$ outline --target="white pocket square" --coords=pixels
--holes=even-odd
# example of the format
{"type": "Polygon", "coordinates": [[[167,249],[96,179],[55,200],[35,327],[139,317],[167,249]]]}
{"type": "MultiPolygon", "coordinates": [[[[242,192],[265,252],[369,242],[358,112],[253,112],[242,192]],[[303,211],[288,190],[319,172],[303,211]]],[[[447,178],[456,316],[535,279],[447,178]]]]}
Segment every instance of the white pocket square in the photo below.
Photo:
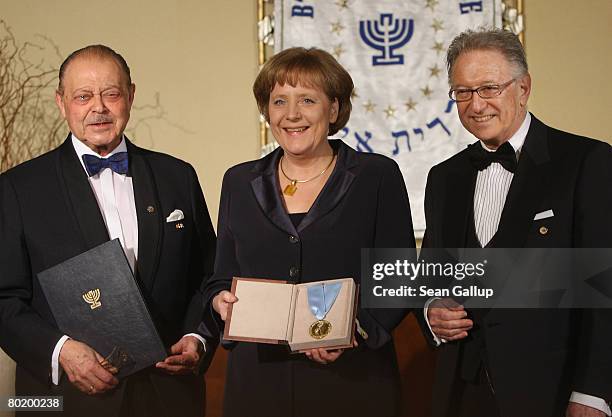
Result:
{"type": "Polygon", "coordinates": [[[167,217],[166,222],[173,222],[178,221],[184,219],[184,214],[180,209],[176,209],[167,217]]]}
{"type": "Polygon", "coordinates": [[[534,218],[534,222],[535,221],[551,217],[555,216],[551,208],[548,210],[544,211],[536,214],[534,218]]]}

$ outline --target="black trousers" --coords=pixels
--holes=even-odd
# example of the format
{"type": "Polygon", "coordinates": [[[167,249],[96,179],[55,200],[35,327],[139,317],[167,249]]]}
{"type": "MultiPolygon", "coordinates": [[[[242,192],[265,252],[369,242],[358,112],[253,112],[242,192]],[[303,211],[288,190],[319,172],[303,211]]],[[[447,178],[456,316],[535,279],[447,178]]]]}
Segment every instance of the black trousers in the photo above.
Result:
{"type": "Polygon", "coordinates": [[[494,389],[490,381],[484,366],[480,370],[476,382],[470,382],[460,379],[456,382],[454,391],[452,405],[447,417],[501,417],[498,406],[495,399],[494,389]]]}
{"type": "Polygon", "coordinates": [[[126,380],[125,392],[121,406],[120,417],[170,417],[165,410],[165,405],[160,401],[160,397],[147,374],[142,372],[133,375],[126,380]]]}

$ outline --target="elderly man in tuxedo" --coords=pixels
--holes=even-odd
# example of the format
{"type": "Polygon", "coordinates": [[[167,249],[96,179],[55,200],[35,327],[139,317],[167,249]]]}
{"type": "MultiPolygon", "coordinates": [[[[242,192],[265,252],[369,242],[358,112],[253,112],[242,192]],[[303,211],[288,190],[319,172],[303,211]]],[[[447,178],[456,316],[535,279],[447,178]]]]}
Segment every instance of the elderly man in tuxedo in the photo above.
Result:
{"type": "MultiPolygon", "coordinates": [[[[462,125],[479,140],[460,153],[432,168],[427,179],[425,205],[427,227],[423,248],[489,247],[494,248],[612,248],[612,151],[608,144],[557,130],[546,125],[526,110],[532,84],[523,48],[516,35],[506,31],[483,29],[461,33],[450,43],[447,60],[451,98],[455,100],[462,125]]],[[[610,333],[612,318],[609,311],[591,310],[534,309],[515,310],[497,309],[469,311],[444,299],[430,299],[426,304],[422,322],[426,337],[439,348],[434,387],[433,416],[496,417],[599,416],[610,415],[609,402],[612,398],[612,343],[610,333]]]]}
{"type": "Polygon", "coordinates": [[[0,176],[0,339],[0,345],[16,362],[16,395],[63,395],[64,416],[202,416],[204,412],[204,381],[201,374],[214,346],[208,346],[197,330],[203,314],[200,287],[212,271],[216,239],[196,173],[190,165],[170,156],[136,147],[124,135],[135,91],[128,65],[121,55],[104,45],[92,45],[74,52],[61,64],[56,102],[70,129],[68,137],[58,148],[9,170],[0,176]],[[35,274],[111,239],[119,238],[158,331],[168,350],[168,359],[120,381],[100,363],[103,357],[83,341],[73,339],[58,329],[35,274]]]}

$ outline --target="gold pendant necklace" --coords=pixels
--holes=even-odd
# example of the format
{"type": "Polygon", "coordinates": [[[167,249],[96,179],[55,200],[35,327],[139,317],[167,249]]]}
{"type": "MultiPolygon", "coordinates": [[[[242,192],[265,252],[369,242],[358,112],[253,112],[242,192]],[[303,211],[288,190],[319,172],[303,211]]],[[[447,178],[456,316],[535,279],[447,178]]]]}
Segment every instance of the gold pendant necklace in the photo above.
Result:
{"type": "Polygon", "coordinates": [[[297,183],[306,183],[313,180],[318,178],[324,174],[332,164],[335,158],[335,155],[333,155],[331,160],[327,166],[318,174],[308,179],[304,180],[293,179],[288,176],[285,172],[283,167],[283,163],[284,155],[280,159],[280,169],[283,175],[290,183],[284,188],[283,193],[288,196],[293,196],[297,190],[297,183]]]}

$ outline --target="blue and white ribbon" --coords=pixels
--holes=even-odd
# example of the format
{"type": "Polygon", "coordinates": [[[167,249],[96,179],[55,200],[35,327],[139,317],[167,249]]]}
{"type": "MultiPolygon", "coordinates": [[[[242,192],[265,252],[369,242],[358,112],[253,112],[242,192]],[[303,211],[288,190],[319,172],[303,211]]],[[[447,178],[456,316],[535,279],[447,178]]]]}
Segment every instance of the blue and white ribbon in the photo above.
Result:
{"type": "Polygon", "coordinates": [[[325,284],[326,283],[316,284],[308,287],[308,301],[310,309],[314,316],[319,320],[323,320],[333,305],[339,293],[342,286],[341,281],[337,283],[325,284]]]}

